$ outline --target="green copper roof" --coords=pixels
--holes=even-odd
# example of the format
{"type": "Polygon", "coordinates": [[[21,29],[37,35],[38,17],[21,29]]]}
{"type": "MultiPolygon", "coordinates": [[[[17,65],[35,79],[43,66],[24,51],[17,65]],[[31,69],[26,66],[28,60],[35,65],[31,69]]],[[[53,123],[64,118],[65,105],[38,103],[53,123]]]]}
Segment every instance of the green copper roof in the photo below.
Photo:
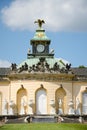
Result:
{"type": "Polygon", "coordinates": [[[31,67],[33,66],[31,65],[37,64],[39,62],[39,58],[32,58],[24,60],[21,64],[19,64],[17,68],[23,67],[21,66],[24,65],[26,62],[28,66],[31,67]]]}
{"type": "Polygon", "coordinates": [[[33,36],[32,40],[50,40],[46,35],[45,30],[42,29],[44,28],[38,28],[38,30],[36,30],[34,37],[33,36]]]}

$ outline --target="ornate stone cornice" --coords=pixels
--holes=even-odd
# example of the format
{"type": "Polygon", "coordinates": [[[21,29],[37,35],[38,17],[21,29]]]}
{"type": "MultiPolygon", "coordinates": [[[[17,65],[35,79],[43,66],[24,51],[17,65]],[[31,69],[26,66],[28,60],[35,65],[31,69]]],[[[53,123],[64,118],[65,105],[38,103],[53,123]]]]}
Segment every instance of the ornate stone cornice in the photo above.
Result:
{"type": "Polygon", "coordinates": [[[28,73],[24,74],[26,73],[22,74],[17,73],[19,74],[17,74],[13,73],[15,74],[11,74],[8,76],[10,80],[20,79],[24,80],[23,79],[33,80],[31,79],[36,80],[50,81],[62,81],[60,80],[65,81],[72,81],[75,77],[75,75],[73,74],[58,74],[54,73],[56,74],[46,73],[34,73],[30,74],[28,73]]]}

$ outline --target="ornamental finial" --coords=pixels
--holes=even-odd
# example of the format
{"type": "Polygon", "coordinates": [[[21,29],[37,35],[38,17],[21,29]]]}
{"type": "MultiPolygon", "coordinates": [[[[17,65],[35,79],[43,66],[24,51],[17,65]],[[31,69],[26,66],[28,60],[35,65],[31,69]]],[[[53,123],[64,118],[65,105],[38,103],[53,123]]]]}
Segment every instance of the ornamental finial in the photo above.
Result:
{"type": "Polygon", "coordinates": [[[33,23],[38,23],[38,25],[41,29],[42,25],[42,24],[46,23],[45,22],[44,20],[39,19],[33,23]]]}

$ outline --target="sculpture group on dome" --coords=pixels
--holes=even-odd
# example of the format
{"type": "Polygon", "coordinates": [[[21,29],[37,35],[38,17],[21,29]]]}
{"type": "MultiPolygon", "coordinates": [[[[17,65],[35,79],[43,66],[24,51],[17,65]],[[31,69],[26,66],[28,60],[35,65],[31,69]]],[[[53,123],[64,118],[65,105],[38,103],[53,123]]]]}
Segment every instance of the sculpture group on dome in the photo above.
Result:
{"type": "Polygon", "coordinates": [[[12,64],[12,70],[14,70],[15,72],[15,70],[19,73],[23,72],[24,71],[28,71],[29,73],[34,72],[46,72],[53,73],[54,72],[59,73],[57,72],[63,73],[67,73],[71,71],[70,67],[71,69],[71,64],[66,64],[65,67],[60,68],[60,64],[59,66],[58,62],[55,62],[53,66],[54,67],[50,67],[50,66],[49,62],[48,64],[45,58],[39,58],[39,62],[36,64],[31,65],[33,66],[28,66],[28,65],[25,61],[24,65],[23,65],[19,68],[17,70],[17,66],[15,69],[14,65],[16,64],[12,64]]]}

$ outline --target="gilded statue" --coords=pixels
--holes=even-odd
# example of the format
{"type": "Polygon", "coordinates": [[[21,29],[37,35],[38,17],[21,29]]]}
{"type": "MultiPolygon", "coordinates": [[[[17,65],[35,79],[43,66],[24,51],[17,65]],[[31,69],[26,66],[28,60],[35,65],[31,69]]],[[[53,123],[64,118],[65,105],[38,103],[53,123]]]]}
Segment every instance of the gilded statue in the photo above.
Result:
{"type": "Polygon", "coordinates": [[[33,23],[38,23],[38,25],[41,29],[42,25],[42,24],[46,23],[45,22],[44,20],[39,19],[33,23]]]}

